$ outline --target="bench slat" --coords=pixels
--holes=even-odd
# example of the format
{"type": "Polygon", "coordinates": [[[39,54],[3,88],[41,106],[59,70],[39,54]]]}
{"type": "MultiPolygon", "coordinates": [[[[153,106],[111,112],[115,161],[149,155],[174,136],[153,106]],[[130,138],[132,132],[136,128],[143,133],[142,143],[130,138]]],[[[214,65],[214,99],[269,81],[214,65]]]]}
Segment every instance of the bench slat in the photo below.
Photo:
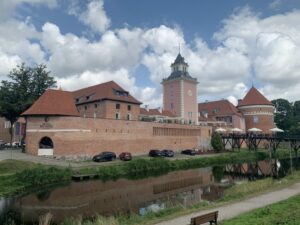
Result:
{"type": "Polygon", "coordinates": [[[202,215],[192,218],[191,219],[191,225],[198,225],[209,222],[213,222],[213,223],[217,224],[218,211],[214,211],[216,212],[212,212],[207,214],[202,215]]]}

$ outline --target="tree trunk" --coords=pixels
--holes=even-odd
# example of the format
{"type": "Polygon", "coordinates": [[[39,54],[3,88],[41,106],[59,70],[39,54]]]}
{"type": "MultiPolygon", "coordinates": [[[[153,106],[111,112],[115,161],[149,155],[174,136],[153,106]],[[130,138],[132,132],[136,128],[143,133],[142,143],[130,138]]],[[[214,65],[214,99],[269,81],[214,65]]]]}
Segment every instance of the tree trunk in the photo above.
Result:
{"type": "Polygon", "coordinates": [[[9,129],[10,137],[10,147],[12,147],[13,137],[14,128],[13,130],[14,125],[14,122],[12,121],[10,121],[11,125],[9,129]]]}

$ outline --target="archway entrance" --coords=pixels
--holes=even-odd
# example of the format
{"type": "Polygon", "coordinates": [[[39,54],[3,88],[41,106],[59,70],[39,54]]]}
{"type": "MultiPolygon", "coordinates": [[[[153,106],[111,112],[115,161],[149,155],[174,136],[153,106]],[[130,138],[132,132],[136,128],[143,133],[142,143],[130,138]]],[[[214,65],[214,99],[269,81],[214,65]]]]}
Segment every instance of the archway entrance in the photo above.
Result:
{"type": "Polygon", "coordinates": [[[38,155],[53,155],[53,149],[54,147],[52,139],[48,137],[44,137],[40,140],[39,144],[38,153],[38,155]]]}

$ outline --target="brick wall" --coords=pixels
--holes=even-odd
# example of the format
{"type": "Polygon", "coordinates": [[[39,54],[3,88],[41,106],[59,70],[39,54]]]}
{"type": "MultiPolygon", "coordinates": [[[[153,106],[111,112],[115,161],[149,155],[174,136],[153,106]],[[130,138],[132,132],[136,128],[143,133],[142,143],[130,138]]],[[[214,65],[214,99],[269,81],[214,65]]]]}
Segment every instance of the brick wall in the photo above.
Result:
{"type": "Polygon", "coordinates": [[[106,101],[102,101],[85,104],[77,105],[77,108],[81,116],[84,117],[94,118],[94,117],[98,118],[115,119],[116,117],[116,113],[119,113],[120,119],[128,120],[127,119],[127,115],[130,114],[130,120],[138,120],[138,117],[140,113],[140,109],[139,105],[135,104],[121,102],[108,100],[104,100],[106,101]],[[116,109],[116,104],[120,104],[120,109],[116,109]],[[130,110],[128,110],[128,106],[130,106],[130,110]]]}
{"type": "Polygon", "coordinates": [[[274,108],[269,106],[256,106],[258,107],[251,106],[247,106],[249,107],[244,106],[239,109],[243,114],[245,119],[246,130],[247,130],[254,127],[261,129],[264,133],[270,133],[269,129],[276,127],[275,123],[274,122],[274,108]]]}
{"type": "Polygon", "coordinates": [[[187,148],[193,148],[201,146],[203,148],[209,148],[211,127],[187,125],[154,123],[148,122],[107,119],[101,119],[74,117],[49,117],[46,123],[43,117],[28,117],[27,123],[26,150],[28,153],[36,155],[38,151],[38,145],[41,138],[47,136],[51,138],[54,144],[54,155],[92,155],[104,151],[113,151],[118,154],[124,151],[128,151],[135,155],[143,154],[147,154],[150,149],[162,149],[167,148],[175,150],[179,150],[187,148]],[[154,128],[168,128],[168,132],[158,134],[154,133],[154,128]],[[192,130],[188,135],[182,135],[183,130],[192,130]]]}

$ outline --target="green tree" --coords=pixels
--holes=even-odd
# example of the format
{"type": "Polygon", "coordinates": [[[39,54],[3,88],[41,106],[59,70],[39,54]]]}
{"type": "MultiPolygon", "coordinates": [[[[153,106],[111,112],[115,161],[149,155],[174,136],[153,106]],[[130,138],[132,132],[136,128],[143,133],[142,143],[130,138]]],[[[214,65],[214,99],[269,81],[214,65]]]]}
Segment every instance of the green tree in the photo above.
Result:
{"type": "Polygon", "coordinates": [[[295,101],[293,107],[293,111],[295,120],[299,123],[300,121],[300,101],[298,100],[299,101],[295,101]]]}
{"type": "Polygon", "coordinates": [[[211,144],[212,146],[215,151],[219,152],[223,150],[223,146],[222,139],[219,133],[215,132],[214,132],[211,139],[211,144]]]}
{"type": "Polygon", "coordinates": [[[14,124],[22,112],[29,108],[36,99],[48,88],[56,86],[56,82],[53,77],[50,76],[50,71],[46,71],[46,66],[42,64],[35,67],[28,67],[23,63],[19,65],[10,72],[8,76],[9,80],[2,80],[0,87],[0,115],[6,118],[11,124],[10,135],[11,133],[11,142],[13,132],[12,128],[14,124]]]}
{"type": "Polygon", "coordinates": [[[274,120],[277,126],[278,127],[286,131],[288,131],[294,126],[296,122],[294,118],[293,107],[292,103],[285,99],[277,99],[272,101],[275,107],[275,115],[274,120]]]}

